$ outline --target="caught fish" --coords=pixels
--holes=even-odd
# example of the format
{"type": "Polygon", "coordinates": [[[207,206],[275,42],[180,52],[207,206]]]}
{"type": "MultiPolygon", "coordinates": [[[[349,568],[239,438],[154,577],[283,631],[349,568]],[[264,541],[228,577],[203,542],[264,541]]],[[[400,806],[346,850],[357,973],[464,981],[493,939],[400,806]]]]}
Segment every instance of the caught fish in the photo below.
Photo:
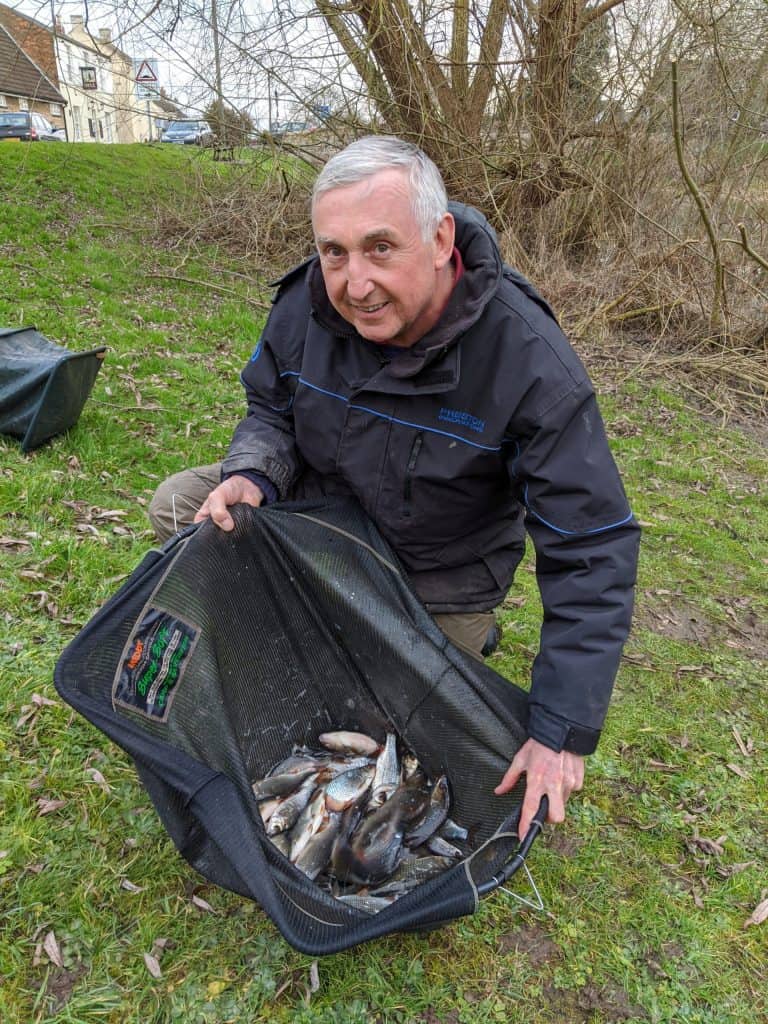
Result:
{"type": "Polygon", "coordinates": [[[431,853],[439,856],[443,856],[459,860],[465,855],[459,848],[438,834],[435,834],[428,838],[424,845],[431,853]]]}
{"type": "Polygon", "coordinates": [[[450,818],[446,818],[438,830],[439,835],[448,840],[452,840],[466,841],[469,836],[469,831],[465,828],[459,825],[450,818]]]}
{"type": "Polygon", "coordinates": [[[391,798],[370,814],[351,835],[348,846],[338,851],[334,849],[337,859],[333,863],[338,878],[365,884],[383,879],[394,871],[402,857],[404,832],[408,822],[421,813],[427,801],[427,795],[421,787],[409,784],[398,788],[391,798]]]}
{"type": "Polygon", "coordinates": [[[394,733],[387,733],[385,744],[377,759],[375,772],[371,786],[372,795],[371,800],[374,806],[382,805],[397,788],[400,778],[400,767],[398,762],[396,744],[396,737],[394,733]]]}
{"type": "Polygon", "coordinates": [[[296,820],[291,835],[291,845],[290,858],[293,863],[311,839],[321,828],[329,815],[325,803],[325,794],[323,788],[317,788],[296,820]]]}
{"type": "Polygon", "coordinates": [[[346,754],[354,754],[372,756],[378,753],[380,746],[372,737],[362,733],[350,731],[335,731],[321,734],[318,738],[320,743],[328,749],[346,754]]]}
{"type": "Polygon", "coordinates": [[[297,855],[292,859],[296,867],[313,880],[321,873],[328,863],[334,843],[340,829],[342,815],[338,812],[329,812],[318,831],[309,839],[297,855]]]}
{"type": "Polygon", "coordinates": [[[466,854],[450,840],[467,841],[468,832],[449,818],[450,792],[446,776],[442,776],[432,785],[413,752],[399,745],[396,733],[387,732],[383,745],[364,733],[343,730],[321,734],[322,751],[299,745],[252,786],[261,819],[274,845],[295,867],[341,902],[367,913],[376,913],[418,885],[455,865],[466,854]]]}
{"type": "Polygon", "coordinates": [[[314,766],[297,771],[292,771],[266,777],[253,785],[252,789],[256,800],[260,801],[276,797],[282,797],[294,792],[300,787],[301,783],[305,781],[311,776],[317,774],[317,770],[314,766]]]}
{"type": "Polygon", "coordinates": [[[370,788],[375,770],[373,766],[367,764],[346,771],[335,776],[327,785],[325,791],[326,806],[332,811],[341,811],[362,799],[370,788]]]}
{"type": "Polygon", "coordinates": [[[406,844],[410,847],[415,847],[424,843],[429,837],[433,835],[446,819],[450,803],[450,795],[446,776],[442,775],[437,779],[430,795],[429,806],[425,814],[415,827],[408,831],[406,838],[406,844]]]}
{"type": "Polygon", "coordinates": [[[316,787],[316,777],[314,774],[305,781],[295,793],[285,799],[270,816],[266,826],[267,835],[273,835],[291,828],[297,821],[309,802],[316,787]]]}

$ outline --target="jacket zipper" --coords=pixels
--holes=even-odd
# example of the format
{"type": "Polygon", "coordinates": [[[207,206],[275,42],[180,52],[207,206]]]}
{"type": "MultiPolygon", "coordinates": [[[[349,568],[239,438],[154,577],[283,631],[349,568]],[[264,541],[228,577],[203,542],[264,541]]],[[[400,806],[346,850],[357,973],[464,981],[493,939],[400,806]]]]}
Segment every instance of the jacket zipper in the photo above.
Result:
{"type": "Polygon", "coordinates": [[[416,436],[413,443],[407,465],[404,486],[403,496],[405,504],[404,513],[407,517],[411,515],[412,486],[413,477],[416,464],[423,441],[423,433],[419,432],[416,436]]]}

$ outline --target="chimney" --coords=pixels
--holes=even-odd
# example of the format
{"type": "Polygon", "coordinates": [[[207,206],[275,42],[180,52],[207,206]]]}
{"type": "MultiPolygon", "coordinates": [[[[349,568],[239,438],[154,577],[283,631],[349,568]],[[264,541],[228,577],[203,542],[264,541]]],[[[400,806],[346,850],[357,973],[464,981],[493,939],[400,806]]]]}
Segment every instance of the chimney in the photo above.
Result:
{"type": "Polygon", "coordinates": [[[104,43],[111,43],[111,29],[102,27],[98,31],[99,38],[99,42],[104,43]]]}
{"type": "Polygon", "coordinates": [[[64,25],[61,16],[57,14],[55,18],[55,23],[54,27],[57,34],[62,35],[64,34],[64,25]]]}
{"type": "Polygon", "coordinates": [[[81,27],[83,24],[83,17],[80,15],[72,15],[70,19],[72,28],[81,27]]]}

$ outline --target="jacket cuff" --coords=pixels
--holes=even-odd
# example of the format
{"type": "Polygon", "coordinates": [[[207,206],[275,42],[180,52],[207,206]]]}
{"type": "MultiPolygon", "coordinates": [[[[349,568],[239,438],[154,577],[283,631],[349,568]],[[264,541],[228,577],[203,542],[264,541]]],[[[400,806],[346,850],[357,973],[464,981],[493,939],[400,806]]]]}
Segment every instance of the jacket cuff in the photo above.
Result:
{"type": "Polygon", "coordinates": [[[278,493],[273,483],[265,476],[255,471],[247,470],[242,470],[230,472],[224,472],[222,469],[221,478],[222,482],[231,477],[236,475],[244,477],[260,488],[264,496],[264,500],[263,505],[273,504],[278,498],[278,493]]]}
{"type": "Polygon", "coordinates": [[[583,756],[593,753],[597,747],[600,736],[600,731],[570,722],[551,712],[539,704],[529,704],[528,733],[530,737],[553,750],[559,752],[563,750],[583,756]]]}

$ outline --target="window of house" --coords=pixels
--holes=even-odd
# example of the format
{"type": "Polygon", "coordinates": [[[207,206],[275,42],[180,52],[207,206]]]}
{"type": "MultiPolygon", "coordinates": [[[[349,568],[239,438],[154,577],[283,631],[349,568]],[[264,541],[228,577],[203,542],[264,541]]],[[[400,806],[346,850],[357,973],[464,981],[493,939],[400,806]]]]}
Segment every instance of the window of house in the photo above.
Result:
{"type": "Polygon", "coordinates": [[[1,94],[0,95],[0,108],[6,108],[8,104],[5,95],[1,94]]]}
{"type": "Polygon", "coordinates": [[[79,107],[72,107],[72,115],[74,130],[74,135],[75,141],[82,141],[82,134],[81,111],[79,107]]]}
{"type": "Polygon", "coordinates": [[[18,97],[18,106],[19,110],[23,110],[25,111],[29,110],[29,102],[27,98],[23,97],[18,97]]]}
{"type": "Polygon", "coordinates": [[[62,115],[63,111],[61,104],[51,102],[49,107],[51,115],[62,115]]]}
{"type": "Polygon", "coordinates": [[[96,123],[94,119],[88,117],[88,122],[89,134],[91,138],[96,138],[96,123]]]}

